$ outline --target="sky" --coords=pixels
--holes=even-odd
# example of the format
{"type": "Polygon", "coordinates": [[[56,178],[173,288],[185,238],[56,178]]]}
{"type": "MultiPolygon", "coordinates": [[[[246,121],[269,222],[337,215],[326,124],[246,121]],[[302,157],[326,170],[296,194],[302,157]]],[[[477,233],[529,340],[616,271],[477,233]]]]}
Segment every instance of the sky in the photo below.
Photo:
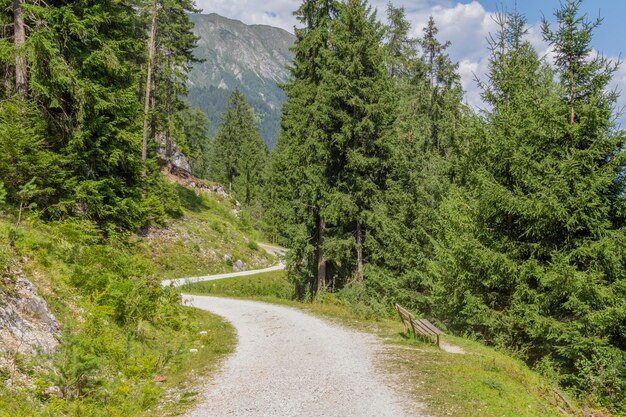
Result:
{"type": "MultiPolygon", "coordinates": [[[[466,102],[476,108],[482,107],[479,90],[475,82],[476,77],[483,78],[487,70],[488,51],[486,37],[497,30],[493,17],[498,8],[511,10],[515,7],[527,17],[530,29],[528,38],[542,56],[549,55],[549,48],[542,39],[540,24],[543,15],[550,21],[554,20],[553,13],[559,6],[561,0],[391,0],[395,6],[404,6],[413,28],[414,35],[418,36],[429,17],[433,16],[440,30],[439,41],[451,41],[451,46],[448,51],[452,59],[459,63],[459,70],[466,95],[466,102]]],[[[197,0],[197,5],[205,13],[216,13],[229,18],[240,20],[248,24],[265,24],[282,28],[291,32],[297,23],[292,14],[301,2],[296,0],[197,0]]],[[[622,23],[626,16],[626,0],[585,0],[582,4],[582,11],[593,19],[599,17],[603,18],[603,24],[595,33],[591,46],[601,54],[616,60],[626,51],[626,26],[622,23]]],[[[613,86],[622,91],[625,96],[620,99],[619,106],[626,106],[626,63],[616,73],[613,86]]],[[[384,18],[387,0],[370,0],[372,5],[379,10],[379,17],[384,18]]],[[[620,118],[621,125],[626,127],[626,118],[620,118]]]]}

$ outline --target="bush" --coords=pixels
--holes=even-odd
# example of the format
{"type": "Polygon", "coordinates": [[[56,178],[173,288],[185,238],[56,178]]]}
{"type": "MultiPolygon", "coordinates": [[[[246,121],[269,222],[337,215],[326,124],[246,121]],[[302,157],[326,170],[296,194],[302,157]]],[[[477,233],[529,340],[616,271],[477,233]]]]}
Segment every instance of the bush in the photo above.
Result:
{"type": "Polygon", "coordinates": [[[0,181],[0,207],[4,206],[4,205],[6,202],[6,190],[4,186],[3,182],[0,181]]]}

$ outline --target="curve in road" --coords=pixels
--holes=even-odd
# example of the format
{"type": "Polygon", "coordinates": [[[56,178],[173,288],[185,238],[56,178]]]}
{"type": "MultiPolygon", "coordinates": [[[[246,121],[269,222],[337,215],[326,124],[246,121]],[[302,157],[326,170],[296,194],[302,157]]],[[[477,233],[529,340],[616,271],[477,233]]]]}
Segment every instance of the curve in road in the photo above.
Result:
{"type": "Polygon", "coordinates": [[[236,352],[225,361],[223,368],[212,381],[203,403],[188,416],[193,417],[401,417],[408,415],[402,407],[407,402],[391,388],[389,379],[374,365],[377,354],[381,352],[382,346],[375,336],[349,330],[291,308],[258,302],[210,297],[184,295],[184,300],[188,305],[220,315],[232,323],[237,331],[239,340],[236,352]]]}

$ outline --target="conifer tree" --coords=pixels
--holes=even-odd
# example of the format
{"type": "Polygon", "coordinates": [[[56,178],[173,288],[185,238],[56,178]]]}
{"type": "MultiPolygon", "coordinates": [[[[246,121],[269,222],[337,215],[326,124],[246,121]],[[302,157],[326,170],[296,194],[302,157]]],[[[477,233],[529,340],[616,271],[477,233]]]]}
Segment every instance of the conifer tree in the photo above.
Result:
{"type": "MultiPolygon", "coordinates": [[[[328,200],[336,239],[342,247],[348,244],[352,235],[355,260],[353,272],[356,281],[364,280],[367,237],[369,233],[369,218],[375,199],[384,188],[388,177],[390,148],[390,128],[393,121],[394,107],[393,88],[385,64],[385,54],[382,45],[383,29],[365,0],[349,0],[338,7],[338,16],[331,24],[330,39],[331,48],[325,52],[327,67],[323,74],[318,100],[321,105],[320,111],[327,117],[326,128],[330,139],[328,164],[326,169],[327,181],[331,185],[328,200]]],[[[345,280],[350,277],[339,277],[345,280]]]]}
{"type": "Polygon", "coordinates": [[[417,47],[418,45],[417,39],[410,37],[411,25],[406,16],[406,11],[404,7],[396,7],[389,1],[387,8],[387,14],[388,26],[386,27],[385,42],[385,47],[387,58],[387,65],[391,79],[405,78],[409,78],[415,75],[415,72],[419,70],[419,63],[417,47]]]}
{"type": "Polygon", "coordinates": [[[111,227],[134,228],[144,223],[149,215],[144,204],[141,155],[140,106],[137,100],[137,88],[139,76],[137,58],[143,49],[145,36],[134,2],[103,0],[93,3],[59,1],[49,4],[29,5],[33,16],[42,23],[29,37],[30,93],[45,117],[46,139],[45,148],[59,155],[65,177],[63,184],[55,189],[58,201],[45,207],[45,214],[54,217],[79,215],[111,227]]]}
{"type": "Polygon", "coordinates": [[[161,156],[167,165],[171,164],[175,142],[184,139],[176,137],[176,114],[186,108],[182,98],[188,94],[187,83],[190,66],[195,60],[193,53],[198,38],[193,32],[193,24],[189,17],[189,13],[197,12],[192,0],[159,0],[160,6],[158,10],[158,27],[156,33],[156,41],[158,45],[155,51],[154,74],[154,99],[152,137],[162,152],[161,156]]]}
{"type": "Polygon", "coordinates": [[[330,25],[337,13],[338,4],[337,0],[306,0],[295,14],[302,26],[296,29],[296,43],[294,47],[294,61],[291,68],[292,80],[284,87],[288,100],[284,106],[278,143],[270,161],[268,175],[268,192],[266,202],[266,220],[283,235],[290,248],[290,274],[297,284],[299,295],[325,289],[327,285],[327,272],[325,251],[326,221],[325,194],[328,188],[325,173],[329,138],[325,130],[325,119],[317,101],[319,87],[326,64],[324,51],[328,49],[330,25]]]}
{"type": "Polygon", "coordinates": [[[623,194],[624,144],[622,136],[613,132],[612,115],[615,96],[607,87],[614,66],[589,56],[590,26],[577,17],[576,2],[570,2],[556,13],[559,30],[554,34],[545,26],[546,38],[552,42],[557,56],[554,69],[541,61],[532,47],[524,38],[525,24],[523,17],[516,13],[500,17],[501,28],[492,45],[489,80],[485,83],[484,99],[492,106],[483,123],[476,121],[467,166],[471,167],[462,187],[454,187],[440,209],[442,221],[439,234],[436,300],[437,314],[466,329],[470,326],[487,341],[523,352],[529,362],[561,373],[564,383],[594,394],[608,404],[623,403],[623,375],[616,369],[625,369],[624,343],[615,324],[626,310],[626,304],[617,289],[626,277],[624,246],[623,194]],[[581,52],[580,59],[564,59],[572,49],[581,52]],[[554,82],[555,71],[561,78],[560,86],[554,82]]]}
{"type": "Polygon", "coordinates": [[[230,192],[248,204],[254,199],[258,198],[261,185],[266,155],[266,148],[261,138],[257,123],[254,117],[253,111],[243,95],[239,90],[235,90],[232,94],[213,144],[211,166],[211,179],[225,184],[230,192]]]}
{"type": "MultiPolygon", "coordinates": [[[[429,312],[428,287],[431,280],[427,273],[429,260],[433,258],[433,236],[436,232],[439,205],[446,194],[451,180],[458,175],[457,161],[461,150],[462,129],[467,116],[462,103],[462,91],[456,65],[453,64],[436,37],[437,29],[432,19],[424,32],[431,38],[415,39],[408,38],[411,28],[405,17],[396,13],[388,18],[390,26],[387,33],[395,31],[394,27],[402,28],[407,37],[406,44],[413,45],[395,60],[403,62],[403,69],[394,78],[398,104],[391,146],[390,171],[385,190],[377,201],[373,217],[374,224],[370,247],[371,261],[368,286],[372,293],[383,299],[387,297],[425,312],[429,312]]],[[[387,50],[392,41],[388,36],[387,50]]]]}

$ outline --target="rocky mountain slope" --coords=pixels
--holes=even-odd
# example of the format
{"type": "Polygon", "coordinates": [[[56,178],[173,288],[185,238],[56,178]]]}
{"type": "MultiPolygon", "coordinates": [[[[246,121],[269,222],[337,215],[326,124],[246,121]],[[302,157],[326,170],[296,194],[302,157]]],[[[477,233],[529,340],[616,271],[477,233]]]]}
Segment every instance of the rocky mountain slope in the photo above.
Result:
{"type": "Polygon", "coordinates": [[[208,114],[211,122],[211,133],[216,131],[231,92],[237,88],[243,92],[258,116],[263,138],[269,147],[274,146],[278,134],[281,108],[286,96],[277,84],[287,81],[289,74],[287,67],[292,58],[290,48],[295,40],[295,36],[282,29],[260,25],[249,25],[214,14],[195,14],[190,17],[195,25],[195,34],[200,37],[195,54],[197,58],[204,61],[194,65],[190,75],[189,87],[190,91],[189,98],[192,104],[208,114]]]}

